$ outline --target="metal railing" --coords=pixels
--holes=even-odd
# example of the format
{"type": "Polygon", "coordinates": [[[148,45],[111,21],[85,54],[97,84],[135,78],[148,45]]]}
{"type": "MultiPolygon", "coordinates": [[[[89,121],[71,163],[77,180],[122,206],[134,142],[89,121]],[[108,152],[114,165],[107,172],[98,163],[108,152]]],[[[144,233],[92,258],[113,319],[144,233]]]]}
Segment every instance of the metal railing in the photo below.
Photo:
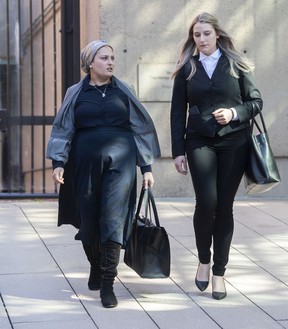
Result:
{"type": "Polygon", "coordinates": [[[57,195],[53,183],[47,184],[48,179],[49,164],[45,158],[45,152],[49,127],[52,123],[57,109],[59,64],[60,48],[57,44],[60,28],[60,1],[0,0],[2,11],[0,22],[5,28],[1,30],[2,50],[0,50],[0,65],[1,85],[0,104],[2,109],[2,121],[0,145],[1,152],[0,179],[0,198],[37,197],[49,197],[57,195]]]}
{"type": "Polygon", "coordinates": [[[0,198],[26,198],[53,197],[57,196],[57,191],[51,179],[51,161],[45,159],[46,147],[54,117],[62,100],[62,92],[79,77],[79,58],[69,55],[73,52],[79,54],[79,0],[51,0],[28,1],[14,0],[0,0],[1,7],[0,22],[5,28],[0,30],[2,44],[0,48],[0,150],[1,154],[0,167],[0,198]],[[74,72],[73,81],[67,75],[74,72]],[[63,64],[68,59],[68,65],[65,70],[63,64]],[[68,58],[72,58],[75,64],[77,61],[77,68],[68,58]]]}

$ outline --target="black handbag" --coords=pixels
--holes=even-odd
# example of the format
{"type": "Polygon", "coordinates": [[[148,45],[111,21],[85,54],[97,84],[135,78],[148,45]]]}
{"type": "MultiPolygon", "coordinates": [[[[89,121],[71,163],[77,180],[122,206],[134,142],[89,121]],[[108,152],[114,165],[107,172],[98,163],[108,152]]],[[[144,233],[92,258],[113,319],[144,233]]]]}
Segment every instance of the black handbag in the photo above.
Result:
{"type": "Polygon", "coordinates": [[[139,199],[136,213],[132,227],[132,231],[125,250],[124,257],[124,263],[134,270],[141,278],[167,278],[170,274],[170,245],[168,235],[164,227],[161,227],[160,224],[155,202],[151,189],[142,189],[139,199]],[[143,205],[145,210],[145,215],[140,215],[140,212],[143,205]]]}
{"type": "Polygon", "coordinates": [[[245,189],[248,194],[261,193],[267,192],[279,184],[281,180],[276,162],[271,148],[267,131],[263,116],[260,110],[258,112],[261,120],[262,130],[260,126],[257,122],[254,115],[251,122],[250,129],[250,134],[249,141],[250,145],[248,165],[244,175],[244,181],[245,189]],[[253,129],[255,129],[255,125],[258,131],[258,134],[254,134],[253,129]]]}

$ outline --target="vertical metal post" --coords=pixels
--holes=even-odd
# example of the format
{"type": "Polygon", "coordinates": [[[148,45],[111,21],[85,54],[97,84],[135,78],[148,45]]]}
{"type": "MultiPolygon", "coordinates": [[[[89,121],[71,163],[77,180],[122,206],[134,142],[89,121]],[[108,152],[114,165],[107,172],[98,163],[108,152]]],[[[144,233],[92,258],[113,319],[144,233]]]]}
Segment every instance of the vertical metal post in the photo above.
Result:
{"type": "MultiPolygon", "coordinates": [[[[23,115],[22,103],[21,98],[22,100],[22,65],[21,60],[22,62],[21,55],[22,43],[21,39],[22,31],[21,10],[21,5],[20,0],[18,0],[18,13],[19,31],[18,46],[19,52],[18,50],[19,76],[19,115],[21,119],[23,115]]],[[[20,123],[19,132],[19,157],[20,161],[19,166],[19,175],[21,178],[21,184],[19,188],[20,193],[21,191],[22,193],[25,188],[24,187],[23,164],[23,137],[22,139],[23,129],[22,122],[20,123]]]]}
{"type": "MultiPolygon", "coordinates": [[[[54,39],[53,43],[54,55],[53,61],[54,67],[54,115],[56,115],[57,111],[57,58],[56,53],[57,55],[57,49],[56,44],[57,46],[56,37],[56,0],[53,0],[53,35],[54,39]]],[[[57,193],[57,188],[55,183],[54,192],[55,193],[57,193]]]]}
{"type": "MultiPolygon", "coordinates": [[[[42,114],[44,118],[46,115],[46,90],[45,77],[46,79],[45,70],[45,26],[44,5],[44,0],[41,0],[41,36],[42,40],[41,44],[42,52],[42,103],[43,101],[42,110],[42,114]]],[[[43,123],[42,126],[42,168],[45,168],[45,158],[46,140],[45,127],[45,123],[43,123]]],[[[46,189],[46,179],[45,170],[42,169],[42,192],[45,193],[46,189]]]]}
{"type": "MultiPolygon", "coordinates": [[[[9,5],[9,1],[7,0],[6,3],[6,26],[7,32],[6,30],[7,53],[6,74],[6,83],[7,87],[6,94],[6,106],[8,113],[8,117],[10,114],[10,77],[11,77],[10,72],[10,18],[9,11],[10,13],[9,5]]],[[[4,182],[5,187],[9,192],[11,189],[11,180],[12,172],[10,164],[11,156],[10,148],[9,146],[9,142],[11,139],[9,137],[11,133],[9,129],[8,129],[7,133],[4,139],[4,153],[6,153],[6,158],[7,156],[8,161],[4,167],[4,171],[6,176],[4,182]]]]}
{"type": "MultiPolygon", "coordinates": [[[[30,73],[31,93],[31,116],[34,117],[34,68],[33,64],[34,58],[33,34],[33,7],[32,0],[30,0],[29,6],[29,10],[30,18],[29,16],[30,30],[30,54],[31,52],[30,61],[30,65],[31,69],[30,73]]],[[[34,193],[34,143],[35,139],[34,138],[34,125],[31,125],[31,158],[30,156],[31,162],[31,172],[30,185],[31,185],[30,189],[31,193],[34,193]]]]}
{"type": "Polygon", "coordinates": [[[79,81],[80,77],[80,13],[79,0],[62,0],[61,5],[61,24],[62,40],[61,44],[62,48],[62,95],[63,97],[68,87],[75,83],[79,81]]]}
{"type": "Polygon", "coordinates": [[[53,0],[53,54],[54,54],[53,58],[53,62],[54,72],[53,71],[54,79],[54,116],[56,115],[57,111],[57,50],[56,31],[56,0],[53,0]]]}

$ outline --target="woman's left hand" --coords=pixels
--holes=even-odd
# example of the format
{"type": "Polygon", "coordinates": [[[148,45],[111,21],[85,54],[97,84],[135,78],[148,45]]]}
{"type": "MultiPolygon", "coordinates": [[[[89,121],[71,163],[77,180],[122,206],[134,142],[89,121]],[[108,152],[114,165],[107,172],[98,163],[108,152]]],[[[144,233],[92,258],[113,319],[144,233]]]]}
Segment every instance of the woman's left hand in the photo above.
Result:
{"type": "Polygon", "coordinates": [[[143,174],[143,178],[142,185],[145,190],[146,188],[147,190],[148,186],[153,187],[154,181],[153,175],[152,172],[147,172],[143,174]]]}
{"type": "Polygon", "coordinates": [[[231,109],[227,108],[220,108],[212,112],[212,114],[217,122],[221,125],[225,125],[229,123],[232,119],[233,117],[233,113],[231,109]]]}

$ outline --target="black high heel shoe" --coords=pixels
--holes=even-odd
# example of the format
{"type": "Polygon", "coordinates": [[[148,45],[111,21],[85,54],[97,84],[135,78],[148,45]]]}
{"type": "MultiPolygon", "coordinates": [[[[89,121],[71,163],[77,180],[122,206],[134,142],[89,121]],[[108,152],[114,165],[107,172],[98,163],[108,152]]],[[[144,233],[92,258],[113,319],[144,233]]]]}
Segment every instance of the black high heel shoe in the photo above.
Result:
{"type": "Polygon", "coordinates": [[[209,278],[210,268],[210,264],[203,264],[199,263],[195,279],[195,284],[200,291],[202,292],[206,290],[209,284],[209,278]],[[208,276],[208,280],[202,281],[201,281],[197,279],[200,266],[209,266],[208,276]]]}
{"type": "Polygon", "coordinates": [[[212,297],[217,300],[221,300],[225,298],[227,295],[225,284],[224,277],[218,276],[213,276],[212,279],[212,297]],[[219,285],[223,287],[222,288],[221,290],[225,289],[223,290],[225,291],[216,291],[216,289],[219,289],[219,285]],[[223,282],[220,282],[219,280],[223,280],[223,282]],[[219,282],[217,282],[218,280],[219,282]]]}

